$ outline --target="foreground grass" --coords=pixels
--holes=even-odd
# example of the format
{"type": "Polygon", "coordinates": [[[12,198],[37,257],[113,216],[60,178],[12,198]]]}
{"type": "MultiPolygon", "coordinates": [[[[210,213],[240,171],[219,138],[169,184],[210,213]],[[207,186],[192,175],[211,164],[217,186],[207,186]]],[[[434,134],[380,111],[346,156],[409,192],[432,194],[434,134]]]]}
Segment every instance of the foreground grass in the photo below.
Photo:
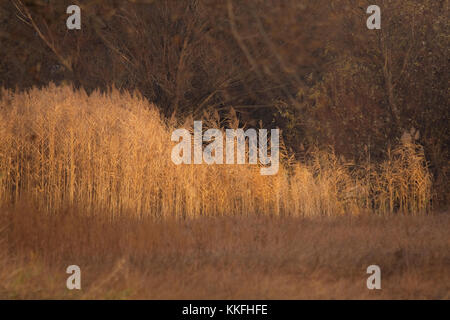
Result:
{"type": "Polygon", "coordinates": [[[76,209],[62,211],[55,215],[47,215],[25,206],[14,209],[2,209],[1,218],[0,298],[5,299],[136,299],[303,299],[317,298],[348,299],[449,299],[450,285],[450,239],[448,235],[450,220],[448,213],[423,216],[378,216],[368,215],[316,218],[312,219],[268,216],[208,217],[195,219],[158,221],[150,218],[138,219],[127,217],[117,217],[112,221],[102,214],[90,217],[78,214],[76,209]],[[80,265],[82,273],[82,291],[70,291],[66,289],[66,267],[72,264],[80,265]],[[372,264],[380,265],[382,272],[382,291],[371,291],[366,288],[366,267],[372,264]]]}
{"type": "MultiPolygon", "coordinates": [[[[160,116],[158,109],[137,95],[115,90],[105,94],[52,86],[20,93],[2,89],[0,96],[0,298],[132,299],[137,298],[179,299],[376,298],[449,298],[449,215],[431,215],[432,178],[422,148],[409,139],[402,139],[397,147],[387,151],[385,160],[375,164],[370,159],[357,163],[340,158],[331,151],[312,150],[303,163],[283,155],[279,174],[261,177],[258,166],[243,165],[229,166],[186,165],[176,166],[171,161],[171,133],[178,125],[170,124],[160,116]],[[382,290],[374,293],[366,288],[366,268],[374,263],[382,268],[382,290]],[[66,267],[77,264],[82,269],[82,291],[66,290],[66,267]]],[[[188,118],[183,126],[192,128],[188,118]]]]}

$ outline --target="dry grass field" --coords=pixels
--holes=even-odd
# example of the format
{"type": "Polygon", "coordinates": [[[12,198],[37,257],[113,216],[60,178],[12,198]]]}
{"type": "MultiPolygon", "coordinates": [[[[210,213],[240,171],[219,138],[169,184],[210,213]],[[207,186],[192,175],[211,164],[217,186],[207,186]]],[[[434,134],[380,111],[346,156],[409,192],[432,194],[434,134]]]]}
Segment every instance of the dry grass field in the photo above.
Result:
{"type": "Polygon", "coordinates": [[[246,215],[239,216],[207,217],[197,219],[156,221],[150,218],[118,217],[112,221],[104,215],[84,216],[75,209],[59,212],[55,215],[47,215],[25,206],[16,209],[2,210],[0,273],[0,297],[4,299],[269,299],[450,299],[450,242],[448,234],[450,219],[448,213],[423,216],[374,216],[370,215],[314,218],[305,218],[246,215]],[[73,264],[80,265],[82,290],[66,290],[66,267],[73,264]],[[373,263],[381,267],[381,290],[368,290],[366,268],[373,263]]]}
{"type": "MultiPolygon", "coordinates": [[[[12,91],[3,91],[0,103],[0,196],[3,203],[18,203],[23,196],[33,200],[39,208],[49,213],[75,204],[85,213],[101,211],[113,216],[124,213],[135,216],[192,218],[196,217],[251,214],[285,216],[332,216],[342,214],[357,214],[368,211],[382,213],[422,214],[430,210],[432,191],[432,179],[421,147],[407,138],[387,153],[386,159],[379,163],[365,162],[356,164],[336,156],[332,151],[312,150],[309,160],[302,162],[296,161],[283,151],[282,166],[276,176],[262,176],[256,165],[175,165],[171,160],[171,133],[176,125],[165,122],[155,107],[142,98],[114,90],[107,94],[95,92],[88,96],[83,90],[74,92],[70,86],[58,87],[53,85],[43,90],[35,89],[15,95],[12,91]]],[[[213,129],[220,126],[211,119],[204,119],[213,129]]],[[[183,126],[192,129],[192,119],[187,119],[183,126]]]]}
{"type": "MultiPolygon", "coordinates": [[[[0,298],[13,299],[61,298],[112,299],[148,298],[153,299],[274,299],[345,298],[358,299],[389,298],[448,299],[450,290],[450,219],[447,213],[432,213],[432,180],[421,147],[406,137],[398,146],[387,152],[384,162],[356,164],[336,156],[332,151],[313,150],[308,160],[296,161],[284,150],[281,170],[276,176],[260,176],[258,167],[247,165],[225,166],[176,166],[171,161],[170,133],[177,125],[162,119],[156,108],[138,96],[113,90],[105,95],[95,92],[90,95],[66,86],[52,86],[42,90],[34,89],[20,94],[2,90],[0,104],[0,298]],[[371,291],[366,288],[366,268],[372,264],[380,265],[382,272],[382,291],[371,291]],[[79,265],[82,271],[82,291],[66,290],[66,266],[79,265]]],[[[183,126],[190,128],[193,124],[188,118],[183,126]]]]}
{"type": "MultiPolygon", "coordinates": [[[[80,0],[74,1],[0,0],[0,299],[445,299],[450,299],[450,129],[449,0],[279,0],[80,0]],[[176,129],[195,135],[195,121],[202,121],[203,138],[207,129],[218,129],[217,136],[229,129],[268,130],[271,136],[267,145],[272,158],[272,129],[280,133],[279,169],[275,175],[261,175],[262,164],[174,164],[172,135],[176,129]],[[68,265],[81,267],[81,290],[69,290],[66,286],[68,265]],[[375,264],[381,268],[381,290],[367,289],[367,268],[375,264]]],[[[248,146],[246,162],[251,159],[248,146]]]]}

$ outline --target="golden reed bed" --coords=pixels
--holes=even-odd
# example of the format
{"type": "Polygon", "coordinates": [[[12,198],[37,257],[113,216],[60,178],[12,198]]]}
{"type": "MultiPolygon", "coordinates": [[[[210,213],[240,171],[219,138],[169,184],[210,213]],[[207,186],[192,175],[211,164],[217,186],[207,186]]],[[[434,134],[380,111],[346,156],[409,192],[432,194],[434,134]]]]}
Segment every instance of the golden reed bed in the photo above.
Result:
{"type": "MultiPolygon", "coordinates": [[[[139,97],[113,90],[105,95],[95,92],[91,95],[65,87],[50,86],[42,90],[34,89],[27,93],[0,92],[0,298],[11,299],[275,299],[345,298],[350,299],[404,298],[448,299],[449,260],[448,214],[420,214],[430,211],[431,179],[421,148],[406,139],[396,148],[386,153],[386,160],[380,164],[363,161],[358,164],[346,162],[330,152],[313,150],[305,163],[296,162],[284,150],[279,174],[264,177],[255,165],[174,165],[171,160],[171,132],[176,128],[162,118],[155,107],[139,97]],[[67,266],[76,264],[82,269],[81,290],[66,290],[67,266]],[[368,290],[366,267],[373,264],[379,265],[382,271],[382,290],[368,290]]],[[[187,120],[184,127],[191,128],[192,122],[187,120]]]]}
{"type": "MultiPolygon", "coordinates": [[[[430,208],[432,180],[426,165],[422,148],[405,139],[393,150],[387,151],[385,161],[379,164],[367,161],[357,164],[343,161],[332,152],[314,151],[306,163],[295,162],[285,151],[279,173],[274,176],[261,176],[256,165],[174,165],[171,160],[171,132],[176,128],[161,117],[156,107],[137,95],[113,90],[106,94],[95,92],[89,95],[84,90],[74,91],[71,87],[51,85],[43,89],[33,89],[25,93],[2,90],[0,104],[0,201],[4,204],[18,203],[23,198],[32,199],[41,211],[54,212],[72,204],[86,213],[96,211],[107,212],[114,216],[125,214],[140,216],[169,217],[232,216],[249,214],[303,216],[354,214],[365,212],[390,213],[397,212],[414,214],[427,212],[430,208]]],[[[192,124],[187,121],[184,125],[189,128],[192,124]]]]}

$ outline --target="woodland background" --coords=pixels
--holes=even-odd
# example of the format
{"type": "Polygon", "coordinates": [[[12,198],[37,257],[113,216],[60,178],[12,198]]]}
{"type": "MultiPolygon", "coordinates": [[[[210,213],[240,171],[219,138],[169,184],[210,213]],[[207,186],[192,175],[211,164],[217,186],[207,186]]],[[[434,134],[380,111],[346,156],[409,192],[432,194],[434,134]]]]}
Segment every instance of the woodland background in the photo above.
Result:
{"type": "Polygon", "coordinates": [[[0,86],[19,91],[33,86],[42,87],[51,82],[82,87],[90,92],[96,89],[106,90],[113,86],[121,90],[137,90],[160,109],[161,113],[174,124],[190,117],[197,119],[211,118],[221,126],[227,126],[233,114],[241,127],[280,127],[286,149],[298,159],[308,157],[308,151],[315,146],[330,147],[344,159],[377,161],[386,157],[386,150],[407,134],[423,147],[434,181],[434,203],[443,206],[448,202],[449,146],[449,45],[448,0],[357,1],[343,0],[290,0],[278,1],[262,0],[242,1],[222,0],[76,1],[15,0],[0,2],[0,86]],[[380,5],[382,12],[382,30],[368,30],[366,26],[366,8],[372,4],[380,5]],[[74,3],[81,7],[82,29],[69,31],[66,27],[66,7],[74,3]]]}

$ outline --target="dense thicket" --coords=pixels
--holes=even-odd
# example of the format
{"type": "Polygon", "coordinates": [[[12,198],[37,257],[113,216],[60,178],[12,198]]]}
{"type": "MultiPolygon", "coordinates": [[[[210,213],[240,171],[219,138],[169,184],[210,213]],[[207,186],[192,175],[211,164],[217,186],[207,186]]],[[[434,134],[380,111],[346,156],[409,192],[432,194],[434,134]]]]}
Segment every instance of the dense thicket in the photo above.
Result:
{"type": "Polygon", "coordinates": [[[333,146],[337,153],[351,159],[382,159],[388,146],[396,144],[406,132],[425,147],[425,154],[431,165],[439,200],[446,202],[449,155],[449,107],[448,0],[377,0],[369,4],[378,4],[382,10],[382,30],[368,30],[366,26],[368,1],[359,0],[258,0],[244,1],[222,0],[75,1],[13,0],[0,3],[0,86],[20,89],[52,83],[68,82],[88,90],[113,86],[122,89],[137,89],[171,119],[184,119],[188,115],[198,118],[209,118],[226,126],[230,113],[236,113],[242,126],[277,126],[282,129],[285,144],[300,156],[313,145],[333,146]],[[66,7],[74,2],[82,7],[82,30],[69,32],[66,27],[66,7]]]}

